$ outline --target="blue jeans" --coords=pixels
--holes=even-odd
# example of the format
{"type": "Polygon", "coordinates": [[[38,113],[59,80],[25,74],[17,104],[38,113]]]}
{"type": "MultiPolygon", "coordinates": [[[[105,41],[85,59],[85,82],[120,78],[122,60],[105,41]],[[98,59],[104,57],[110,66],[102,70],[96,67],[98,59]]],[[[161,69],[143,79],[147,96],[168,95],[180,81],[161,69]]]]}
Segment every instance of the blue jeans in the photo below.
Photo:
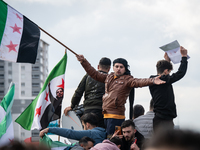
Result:
{"type": "Polygon", "coordinates": [[[106,128],[107,134],[108,135],[110,135],[114,133],[115,131],[115,126],[121,126],[122,122],[124,122],[125,119],[118,119],[108,118],[104,118],[104,123],[106,128]]]}

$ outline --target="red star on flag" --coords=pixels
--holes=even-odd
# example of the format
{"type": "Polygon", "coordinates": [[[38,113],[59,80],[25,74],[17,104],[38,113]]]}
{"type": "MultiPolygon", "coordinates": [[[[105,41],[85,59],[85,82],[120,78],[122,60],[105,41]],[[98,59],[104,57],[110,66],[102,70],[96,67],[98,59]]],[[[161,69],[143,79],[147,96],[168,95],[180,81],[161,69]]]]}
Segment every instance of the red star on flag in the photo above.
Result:
{"type": "Polygon", "coordinates": [[[22,33],[18,30],[23,28],[19,27],[15,24],[15,26],[14,27],[10,26],[13,30],[13,34],[14,32],[18,32],[20,34],[22,33]]]}
{"type": "Polygon", "coordinates": [[[36,108],[36,112],[35,116],[38,115],[38,118],[41,113],[41,107],[43,106],[38,107],[40,108],[36,108]]]}
{"type": "Polygon", "coordinates": [[[13,44],[11,40],[10,43],[10,45],[7,45],[5,46],[9,48],[9,52],[13,50],[13,51],[17,52],[15,48],[18,44],[13,44]]]}
{"type": "Polygon", "coordinates": [[[45,100],[48,101],[48,97],[49,93],[46,92],[46,95],[45,100]]]}
{"type": "Polygon", "coordinates": [[[16,13],[17,18],[19,18],[22,22],[22,17],[21,17],[16,13]]]}
{"type": "Polygon", "coordinates": [[[62,84],[57,86],[58,87],[65,89],[64,88],[64,81],[62,77],[62,84]]]}
{"type": "Polygon", "coordinates": [[[10,139],[9,137],[9,141],[12,142],[14,141],[14,139],[10,139]]]}

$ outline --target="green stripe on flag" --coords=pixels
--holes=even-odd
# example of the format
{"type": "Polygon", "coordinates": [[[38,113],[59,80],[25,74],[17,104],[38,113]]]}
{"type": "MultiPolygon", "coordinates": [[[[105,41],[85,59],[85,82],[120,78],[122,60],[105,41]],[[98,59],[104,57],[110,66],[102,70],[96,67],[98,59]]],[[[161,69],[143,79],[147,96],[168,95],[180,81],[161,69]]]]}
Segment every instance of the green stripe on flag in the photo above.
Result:
{"type": "Polygon", "coordinates": [[[51,80],[56,77],[61,75],[65,74],[66,67],[67,61],[67,55],[66,53],[63,57],[58,63],[52,70],[46,80],[41,90],[37,96],[33,101],[22,113],[15,121],[16,122],[21,125],[24,129],[29,130],[31,130],[31,127],[34,119],[35,109],[38,99],[40,95],[46,88],[51,80]]]}
{"type": "Polygon", "coordinates": [[[0,1],[0,43],[1,45],[1,41],[3,36],[4,31],[7,18],[7,7],[6,3],[1,0],[0,1]]]}
{"type": "Polygon", "coordinates": [[[4,97],[1,103],[0,102],[0,107],[2,107],[6,113],[5,117],[3,119],[0,123],[0,137],[4,134],[5,134],[7,129],[12,121],[12,119],[10,111],[12,107],[13,103],[14,94],[15,90],[15,86],[16,85],[12,84],[9,90],[5,96],[4,97]]]}
{"type": "Polygon", "coordinates": [[[58,147],[56,148],[61,147],[63,147],[63,149],[69,146],[70,146],[72,145],[65,144],[61,142],[57,141],[52,141],[52,140],[49,136],[45,134],[42,139],[41,137],[40,139],[40,143],[46,145],[48,147],[53,148],[58,147]]]}

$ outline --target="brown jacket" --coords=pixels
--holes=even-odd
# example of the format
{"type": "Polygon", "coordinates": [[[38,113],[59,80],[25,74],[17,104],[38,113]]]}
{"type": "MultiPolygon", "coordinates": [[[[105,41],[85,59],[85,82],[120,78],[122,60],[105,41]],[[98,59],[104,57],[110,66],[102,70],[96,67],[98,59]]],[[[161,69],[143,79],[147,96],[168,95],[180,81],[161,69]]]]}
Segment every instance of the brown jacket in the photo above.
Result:
{"type": "Polygon", "coordinates": [[[129,75],[124,75],[114,79],[114,74],[113,72],[110,74],[109,75],[101,73],[95,70],[86,59],[81,64],[85,70],[91,77],[100,82],[105,82],[105,93],[103,97],[103,103],[102,107],[103,111],[103,114],[111,114],[124,115],[125,109],[125,105],[127,97],[128,97],[132,87],[142,87],[146,86],[153,85],[153,80],[152,78],[142,79],[133,78],[133,76],[129,75]]]}

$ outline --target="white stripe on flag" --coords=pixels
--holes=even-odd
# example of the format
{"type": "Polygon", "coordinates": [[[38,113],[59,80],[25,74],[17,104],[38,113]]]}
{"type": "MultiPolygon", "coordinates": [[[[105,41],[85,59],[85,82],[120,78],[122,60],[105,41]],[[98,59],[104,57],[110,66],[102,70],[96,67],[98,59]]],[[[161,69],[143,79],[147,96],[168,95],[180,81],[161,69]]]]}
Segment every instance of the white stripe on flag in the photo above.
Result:
{"type": "Polygon", "coordinates": [[[0,58],[11,61],[16,62],[18,54],[19,46],[21,39],[23,29],[23,15],[18,12],[14,9],[8,5],[7,4],[8,11],[7,15],[7,19],[5,28],[1,44],[0,49],[0,58]],[[12,50],[9,53],[9,48],[5,45],[10,45],[11,43],[12,41],[12,44],[17,44],[17,46],[15,48],[17,52],[16,52],[12,50]],[[21,34],[15,31],[14,33],[14,29],[11,27],[15,27],[15,24],[18,27],[20,27],[19,32],[20,30],[21,34]],[[20,19],[21,17],[22,19],[20,19]],[[5,51],[6,50],[8,51],[5,51]]]}
{"type": "Polygon", "coordinates": [[[46,108],[51,102],[48,95],[47,99],[48,97],[48,101],[45,100],[46,96],[46,93],[50,94],[49,93],[48,85],[45,90],[41,93],[38,99],[35,110],[34,118],[31,128],[31,130],[37,129],[40,130],[42,128],[40,122],[42,116],[46,108]],[[41,106],[41,110],[40,115],[36,115],[36,109],[40,108],[41,106]]]}
{"type": "Polygon", "coordinates": [[[56,86],[63,84],[62,83],[62,78],[65,82],[65,74],[63,74],[54,78],[50,81],[50,89],[52,94],[55,99],[56,97],[56,91],[59,87],[56,86]]]}

